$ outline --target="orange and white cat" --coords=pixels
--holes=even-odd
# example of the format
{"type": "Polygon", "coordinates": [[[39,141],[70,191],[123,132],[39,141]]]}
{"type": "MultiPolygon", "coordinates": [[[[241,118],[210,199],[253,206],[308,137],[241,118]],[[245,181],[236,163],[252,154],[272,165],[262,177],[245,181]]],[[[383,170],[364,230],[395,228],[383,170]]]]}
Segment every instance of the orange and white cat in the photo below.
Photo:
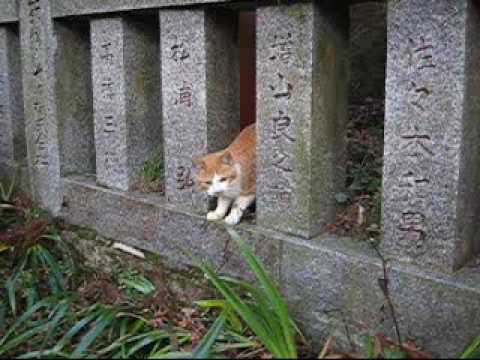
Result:
{"type": "Polygon", "coordinates": [[[212,221],[217,221],[225,218],[225,222],[230,225],[235,225],[239,223],[245,211],[255,201],[255,175],[256,147],[255,124],[245,128],[237,137],[227,149],[206,155],[193,161],[194,165],[198,166],[200,169],[195,179],[198,187],[201,191],[205,191],[210,196],[218,197],[217,208],[207,214],[207,220],[212,221]],[[226,216],[230,208],[229,216],[226,216]]]}

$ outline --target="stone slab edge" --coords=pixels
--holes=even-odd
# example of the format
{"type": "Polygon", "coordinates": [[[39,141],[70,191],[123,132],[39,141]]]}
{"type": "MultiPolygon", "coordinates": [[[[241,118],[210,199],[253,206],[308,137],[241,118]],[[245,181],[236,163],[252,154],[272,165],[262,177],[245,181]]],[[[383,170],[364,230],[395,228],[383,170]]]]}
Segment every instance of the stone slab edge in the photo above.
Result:
{"type": "Polygon", "coordinates": [[[225,3],[233,1],[231,0],[71,0],[67,1],[63,0],[52,0],[52,12],[54,17],[61,17],[75,15],[82,15],[100,13],[125,11],[154,8],[171,7],[206,4],[213,3],[225,3]]]}
{"type": "Polygon", "coordinates": [[[6,23],[17,22],[18,20],[18,13],[17,0],[0,0],[0,24],[2,23],[6,23]]]}
{"type": "MultiPolygon", "coordinates": [[[[173,7],[188,6],[208,4],[217,4],[239,2],[239,0],[51,0],[53,17],[60,17],[103,13],[125,11],[144,9],[152,9],[166,7],[173,7]]],[[[383,2],[386,0],[350,0],[351,4],[371,1],[378,2],[383,2]]],[[[254,4],[254,0],[250,1],[254,4]]],[[[242,2],[249,2],[247,0],[242,2]]],[[[15,0],[9,0],[13,2],[15,0]]]]}
{"type": "MultiPolygon", "coordinates": [[[[371,248],[365,243],[332,236],[323,236],[307,241],[249,224],[242,224],[237,229],[248,241],[280,284],[295,315],[307,335],[316,347],[321,348],[326,337],[339,328],[344,329],[340,314],[355,328],[369,327],[373,332],[380,331],[393,336],[393,324],[388,312],[382,310],[385,300],[377,280],[383,277],[382,263],[371,248]]],[[[238,252],[222,225],[206,222],[203,217],[180,211],[165,203],[164,197],[118,192],[98,187],[93,179],[77,178],[63,179],[64,208],[61,216],[69,223],[94,229],[104,236],[162,255],[170,265],[178,268],[193,263],[184,253],[186,249],[199,256],[212,258],[217,267],[230,274],[250,278],[244,264],[237,256],[238,252]]],[[[403,337],[413,340],[435,355],[448,356],[458,355],[468,343],[480,334],[480,272],[478,268],[467,268],[452,275],[424,272],[414,267],[392,264],[389,272],[391,297],[393,301],[403,337]]]]}
{"type": "MultiPolygon", "coordinates": [[[[183,6],[214,3],[227,3],[235,0],[139,0],[108,0],[104,1],[98,0],[52,0],[52,9],[53,17],[61,17],[93,14],[126,11],[140,9],[159,8],[164,7],[183,6]]],[[[0,0],[0,23],[9,23],[18,21],[18,17],[17,0],[0,0]]],[[[383,2],[385,0],[351,0],[351,3],[359,3],[368,1],[383,2]]]]}

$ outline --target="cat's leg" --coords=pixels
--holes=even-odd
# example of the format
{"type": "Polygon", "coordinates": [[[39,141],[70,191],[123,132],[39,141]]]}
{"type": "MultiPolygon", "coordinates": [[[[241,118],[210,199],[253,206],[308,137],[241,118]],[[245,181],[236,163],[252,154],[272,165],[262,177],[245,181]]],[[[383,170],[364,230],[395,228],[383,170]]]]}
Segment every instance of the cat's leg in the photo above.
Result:
{"type": "Polygon", "coordinates": [[[221,196],[219,196],[217,200],[217,206],[215,210],[207,213],[207,220],[210,221],[216,221],[224,218],[233,200],[233,199],[221,196]]]}
{"type": "Polygon", "coordinates": [[[246,195],[244,196],[239,196],[235,201],[232,207],[230,214],[225,218],[225,222],[230,225],[235,225],[239,223],[244,213],[248,207],[252,204],[255,199],[255,195],[246,195]]]}

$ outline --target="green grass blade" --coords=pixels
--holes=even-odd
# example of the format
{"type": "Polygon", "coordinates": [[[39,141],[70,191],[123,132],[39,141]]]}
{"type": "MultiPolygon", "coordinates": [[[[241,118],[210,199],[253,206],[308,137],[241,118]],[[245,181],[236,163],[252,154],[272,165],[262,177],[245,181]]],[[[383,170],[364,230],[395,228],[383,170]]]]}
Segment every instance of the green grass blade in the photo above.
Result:
{"type": "Polygon", "coordinates": [[[223,328],[226,320],[226,314],[224,310],[220,315],[215,321],[212,326],[193,352],[192,357],[195,359],[209,359],[212,348],[215,342],[223,328]]]}
{"type": "Polygon", "coordinates": [[[0,356],[4,355],[5,354],[9,351],[16,348],[23,343],[28,341],[35,336],[45,331],[45,325],[40,325],[25,332],[21,334],[16,336],[11,340],[5,343],[0,346],[0,356]]]}
{"type": "Polygon", "coordinates": [[[50,283],[54,284],[54,288],[52,288],[52,291],[56,290],[58,292],[65,291],[65,281],[61,270],[59,265],[54,259],[48,250],[42,247],[38,253],[40,259],[45,267],[53,277],[50,283]]]}
{"type": "Polygon", "coordinates": [[[81,331],[90,323],[98,317],[100,312],[95,306],[89,315],[84,318],[76,323],[64,336],[51,351],[55,352],[61,352],[66,345],[81,331]]]}
{"type": "Polygon", "coordinates": [[[142,277],[134,280],[130,279],[121,279],[120,284],[121,284],[127,287],[135,290],[145,295],[148,295],[155,291],[155,286],[147,279],[142,277]]]}
{"type": "MultiPolygon", "coordinates": [[[[9,329],[2,339],[0,341],[0,347],[7,342],[8,339],[15,331],[18,328],[24,323],[28,320],[40,309],[51,305],[51,300],[52,299],[48,298],[37,303],[30,308],[19,317],[9,329]]],[[[1,355],[1,351],[0,349],[0,353],[1,355]]]]}
{"type": "Polygon", "coordinates": [[[460,356],[460,359],[473,359],[475,358],[480,357],[480,352],[479,354],[480,348],[480,336],[474,340],[460,356]]]}
{"type": "Polygon", "coordinates": [[[56,328],[59,324],[65,317],[70,309],[71,303],[68,298],[60,302],[51,322],[49,323],[47,331],[46,330],[47,335],[44,340],[42,348],[50,341],[53,335],[56,328]]]}
{"type": "Polygon", "coordinates": [[[79,358],[84,356],[84,354],[92,343],[97,339],[110,324],[114,321],[116,314],[115,310],[106,309],[100,313],[97,319],[95,319],[95,324],[93,328],[83,336],[80,342],[71,356],[73,358],[79,358]]]}
{"type": "Polygon", "coordinates": [[[170,352],[168,353],[156,356],[151,357],[151,359],[193,359],[192,354],[193,353],[183,352],[170,352]]]}
{"type": "Polygon", "coordinates": [[[268,350],[279,357],[281,357],[282,352],[276,343],[271,341],[270,332],[263,322],[258,317],[240,297],[233,292],[226,282],[222,281],[210,266],[200,263],[198,265],[205,273],[213,284],[222,294],[232,307],[242,318],[245,322],[259,338],[261,338],[268,350]]]}
{"type": "Polygon", "coordinates": [[[263,267],[251,250],[241,238],[237,232],[231,228],[227,228],[227,230],[234,241],[238,244],[243,256],[247,262],[265,291],[277,314],[281,323],[281,328],[284,336],[284,340],[289,352],[283,356],[290,358],[297,358],[297,352],[295,340],[295,335],[291,325],[292,321],[288,311],[288,308],[282,296],[275,286],[263,267]]]}
{"type": "MultiPolygon", "coordinates": [[[[158,350],[158,348],[154,348],[148,357],[150,359],[157,359],[172,353],[173,346],[170,344],[158,350]]],[[[181,336],[178,339],[178,345],[182,345],[186,343],[187,342],[191,341],[191,334],[187,334],[181,335],[177,334],[177,336],[181,336]]],[[[191,358],[191,353],[184,353],[187,357],[191,358]]]]}
{"type": "Polygon", "coordinates": [[[220,300],[216,299],[214,300],[204,300],[196,301],[195,304],[200,307],[207,309],[218,309],[225,310],[226,317],[229,324],[234,330],[240,333],[243,332],[243,326],[241,321],[234,311],[230,306],[226,300],[220,300]]]}
{"type": "Polygon", "coordinates": [[[151,336],[145,338],[130,349],[127,354],[127,357],[130,358],[136,353],[140,350],[153,343],[161,341],[169,338],[169,335],[165,333],[163,336],[159,336],[155,337],[151,336]]]}
{"type": "Polygon", "coordinates": [[[12,275],[6,282],[5,287],[7,291],[10,307],[13,314],[15,318],[17,313],[16,298],[16,283],[27,264],[28,260],[28,255],[24,255],[20,264],[20,265],[16,267],[12,275]]]}

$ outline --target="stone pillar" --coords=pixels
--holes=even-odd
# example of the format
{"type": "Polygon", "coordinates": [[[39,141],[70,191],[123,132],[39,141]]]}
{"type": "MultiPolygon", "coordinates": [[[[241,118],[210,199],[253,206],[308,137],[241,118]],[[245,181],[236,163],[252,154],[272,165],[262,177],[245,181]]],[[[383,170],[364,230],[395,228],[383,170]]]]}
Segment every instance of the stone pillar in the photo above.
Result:
{"type": "Polygon", "coordinates": [[[117,17],[91,20],[91,32],[94,108],[96,155],[97,182],[105,186],[125,191],[130,190],[137,180],[145,161],[149,159],[161,144],[161,115],[158,93],[159,76],[157,31],[147,24],[131,19],[117,17]]]}
{"type": "Polygon", "coordinates": [[[53,26],[50,11],[50,5],[48,0],[20,0],[20,19],[23,75],[24,107],[25,114],[26,134],[30,183],[33,197],[42,206],[54,214],[60,213],[62,198],[60,183],[60,175],[59,154],[54,83],[55,79],[54,62],[54,45],[53,26]]]}
{"type": "Polygon", "coordinates": [[[477,4],[469,0],[400,0],[388,2],[388,47],[383,196],[384,250],[392,259],[417,265],[426,269],[450,272],[462,266],[480,247],[480,243],[476,231],[479,221],[479,159],[480,69],[480,12],[477,4]]]}
{"type": "Polygon", "coordinates": [[[11,177],[16,168],[26,157],[25,132],[23,110],[23,100],[21,78],[21,60],[19,48],[19,38],[18,34],[12,27],[6,26],[0,26],[0,177],[11,177]]]}
{"type": "Polygon", "coordinates": [[[166,182],[166,194],[168,202],[186,208],[205,211],[207,207],[207,198],[196,190],[193,182],[192,159],[223,148],[229,145],[238,131],[239,123],[239,81],[238,50],[236,46],[236,17],[231,13],[213,9],[214,10],[160,10],[163,118],[165,138],[166,182]]]}
{"type": "Polygon", "coordinates": [[[57,41],[57,50],[55,55],[56,71],[56,102],[59,131],[60,156],[61,176],[67,176],[73,174],[95,174],[95,152],[91,73],[90,44],[88,23],[79,21],[73,22],[59,22],[55,26],[57,41]]]}
{"type": "Polygon", "coordinates": [[[257,221],[262,226],[310,238],[320,233],[326,224],[335,219],[335,194],[344,184],[344,151],[343,140],[346,118],[348,83],[347,75],[348,71],[347,51],[348,45],[348,5],[322,4],[314,1],[289,5],[262,7],[257,12],[257,221]]]}

